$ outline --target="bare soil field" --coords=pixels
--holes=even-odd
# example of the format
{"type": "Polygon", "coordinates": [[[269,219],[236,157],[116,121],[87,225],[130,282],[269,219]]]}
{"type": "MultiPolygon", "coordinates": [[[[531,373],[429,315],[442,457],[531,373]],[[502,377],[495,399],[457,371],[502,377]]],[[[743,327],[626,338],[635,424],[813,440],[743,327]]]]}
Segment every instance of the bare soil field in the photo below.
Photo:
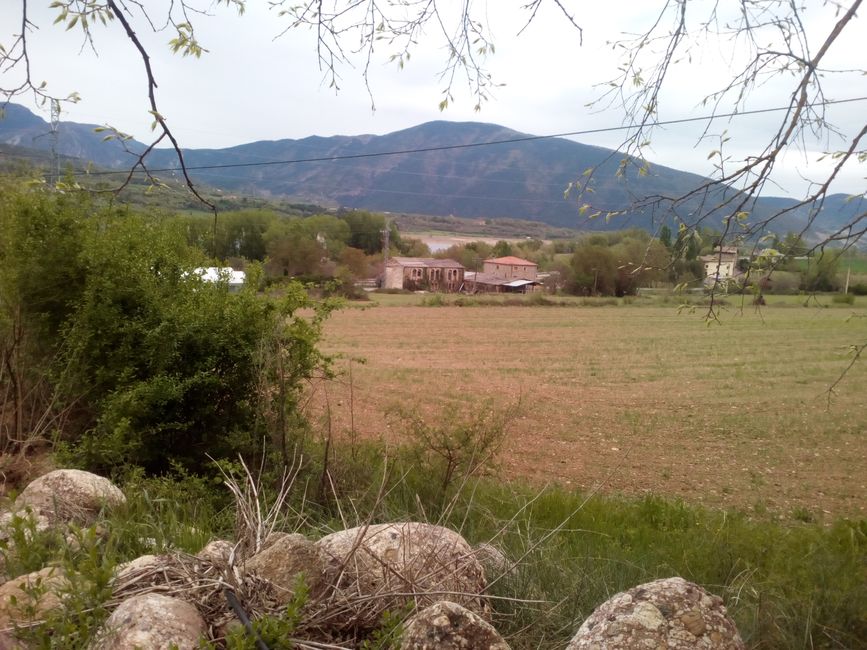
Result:
{"type": "Polygon", "coordinates": [[[828,389],[851,362],[850,345],[867,342],[867,310],[784,307],[725,312],[722,325],[706,325],[699,313],[678,313],[674,307],[463,307],[379,306],[365,309],[349,308],[334,314],[326,326],[324,349],[338,356],[339,380],[320,386],[314,403],[321,414],[326,392],[335,436],[350,436],[353,427],[359,437],[399,441],[403,432],[390,429],[385,413],[389,406],[418,407],[431,417],[445,410],[481,404],[487,397],[504,406],[521,399],[521,414],[510,426],[496,469],[497,477],[628,495],[661,494],[715,507],[734,507],[760,515],[826,522],[838,516],[864,516],[867,501],[867,356],[853,366],[829,399],[828,389]]]}

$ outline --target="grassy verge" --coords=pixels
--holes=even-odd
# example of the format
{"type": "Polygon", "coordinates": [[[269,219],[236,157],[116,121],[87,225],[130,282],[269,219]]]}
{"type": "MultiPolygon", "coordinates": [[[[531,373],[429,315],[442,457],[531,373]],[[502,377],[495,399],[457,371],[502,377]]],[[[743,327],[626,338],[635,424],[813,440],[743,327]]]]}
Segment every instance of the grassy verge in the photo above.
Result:
{"type": "MultiPolygon", "coordinates": [[[[510,306],[545,307],[597,307],[638,306],[653,307],[662,306],[677,307],[683,305],[694,307],[708,306],[709,297],[701,293],[677,294],[667,290],[645,292],[637,296],[613,297],[585,297],[539,293],[529,294],[478,294],[474,295],[431,293],[396,293],[374,292],[365,295],[370,299],[358,304],[363,307],[375,305],[387,307],[420,306],[434,307],[469,306],[503,307],[510,306]]],[[[840,308],[863,307],[867,300],[853,296],[854,302],[844,305],[834,299],[840,293],[787,295],[766,294],[764,307],[821,308],[840,308]]],[[[718,294],[715,299],[715,304],[734,309],[755,310],[752,293],[742,294],[718,294]]]]}
{"type": "MultiPolygon", "coordinates": [[[[863,647],[867,638],[866,521],[840,520],[830,526],[753,521],[738,513],[711,510],[653,496],[637,499],[594,496],[554,488],[537,492],[484,479],[465,487],[446,507],[429,493],[430,477],[407,466],[391,470],[396,479],[381,500],[357,486],[366,478],[377,484],[377,449],[360,448],[355,464],[343,468],[353,476],[354,489],[343,488],[341,509],[334,502],[318,505],[305,496],[305,513],[288,515],[282,526],[317,537],[334,529],[366,521],[427,520],[459,530],[471,543],[492,542],[517,565],[504,576],[491,575],[495,624],[514,648],[562,648],[593,609],[616,592],[657,578],[680,575],[722,596],[750,648],[863,647]],[[354,511],[358,520],[342,521],[354,511]]],[[[117,564],[143,554],[178,549],[195,552],[211,538],[231,538],[233,518],[222,488],[199,478],[153,479],[134,478],[124,486],[130,502],[92,530],[81,533],[75,550],[49,536],[37,537],[20,552],[5,552],[11,573],[28,572],[38,553],[40,563],[53,561],[80,576],[74,586],[80,597],[70,599],[63,615],[49,619],[50,629],[30,630],[28,637],[43,647],[58,647],[57,642],[83,643],[107,614],[98,602],[106,593],[106,578],[117,564]]]]}

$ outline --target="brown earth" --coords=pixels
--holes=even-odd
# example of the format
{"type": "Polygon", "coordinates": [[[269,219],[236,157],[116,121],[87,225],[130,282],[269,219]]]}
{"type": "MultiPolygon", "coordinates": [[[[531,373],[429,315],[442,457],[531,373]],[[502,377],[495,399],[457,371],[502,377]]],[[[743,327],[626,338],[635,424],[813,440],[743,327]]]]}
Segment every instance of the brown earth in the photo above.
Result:
{"type": "Polygon", "coordinates": [[[336,366],[344,371],[337,381],[318,386],[314,409],[321,416],[326,392],[332,412],[332,431],[348,437],[353,424],[360,437],[398,441],[403,433],[390,430],[384,411],[391,405],[416,406],[433,418],[439,410],[469,406],[487,398],[503,406],[521,400],[523,413],[511,424],[499,461],[498,477],[615,493],[634,494],[656,493],[717,507],[734,507],[781,517],[828,521],[837,516],[865,516],[867,489],[867,359],[855,364],[829,398],[828,389],[851,362],[848,346],[867,342],[867,312],[848,309],[767,308],[761,313],[732,310],[724,314],[722,325],[706,325],[700,313],[678,313],[674,307],[383,307],[349,308],[333,315],[326,327],[325,350],[341,356],[336,366]]]}

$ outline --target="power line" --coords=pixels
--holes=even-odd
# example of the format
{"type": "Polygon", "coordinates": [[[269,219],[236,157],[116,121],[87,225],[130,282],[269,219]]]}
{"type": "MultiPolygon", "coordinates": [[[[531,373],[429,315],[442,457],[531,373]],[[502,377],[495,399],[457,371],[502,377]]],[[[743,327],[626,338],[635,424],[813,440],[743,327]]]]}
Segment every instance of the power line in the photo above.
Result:
{"type": "MultiPolygon", "coordinates": [[[[191,171],[269,166],[361,159],[474,148],[527,142],[566,137],[589,135],[634,129],[636,125],[620,125],[552,134],[524,136],[499,140],[386,151],[305,158],[239,163],[232,163],[208,165],[187,165],[186,170],[191,171]]],[[[790,110],[791,106],[783,106],[685,118],[655,121],[646,125],[650,127],[667,126],[695,122],[785,111],[790,110]]],[[[867,96],[853,98],[816,102],[815,106],[825,106],[863,101],[867,101],[867,96]]],[[[123,173],[128,174],[129,170],[80,172],[79,175],[97,176],[123,173]]],[[[149,173],[174,172],[180,170],[173,168],[148,169],[149,173]]],[[[142,169],[135,172],[143,173],[142,169]]]]}

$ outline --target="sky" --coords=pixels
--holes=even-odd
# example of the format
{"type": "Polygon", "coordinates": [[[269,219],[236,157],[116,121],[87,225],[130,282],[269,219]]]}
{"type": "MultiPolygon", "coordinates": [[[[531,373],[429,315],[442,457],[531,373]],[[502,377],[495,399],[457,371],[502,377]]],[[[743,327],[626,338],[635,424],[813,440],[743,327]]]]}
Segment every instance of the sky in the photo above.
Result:
{"type": "MultiPolygon", "coordinates": [[[[444,40],[432,25],[421,34],[409,60],[401,70],[389,57],[397,50],[383,41],[377,42],[369,69],[375,111],[361,75],[365,60],[359,55],[340,67],[339,92],[329,86],[317,64],[315,33],[305,28],[282,33],[290,21],[262,0],[249,0],[243,16],[224,4],[191,1],[202,12],[190,14],[199,41],[208,50],[198,59],[170,53],[171,29],[154,31],[135,10],[130,18],[150,54],[161,112],[184,148],[220,148],[253,141],[336,135],[383,134],[433,120],[493,122],[528,134],[548,134],[620,126],[625,116],[619,104],[587,106],[603,95],[624,55],[610,44],[645,30],[652,24],[666,0],[561,0],[584,33],[571,26],[554,0],[542,0],[533,22],[523,30],[530,13],[521,8],[528,0],[474,0],[472,10],[490,31],[496,50],[484,63],[498,87],[476,113],[474,96],[458,80],[448,109],[438,110],[445,82],[438,76],[447,58],[444,40]]],[[[29,0],[29,17],[35,27],[29,34],[32,77],[58,96],[77,91],[81,101],[63,105],[62,120],[109,125],[148,142],[150,122],[142,60],[116,22],[93,28],[94,48],[84,42],[81,30],[52,25],[56,12],[47,0],[29,0]]],[[[762,149],[779,126],[779,112],[659,128],[653,134],[645,156],[653,163],[706,175],[715,173],[707,154],[719,147],[719,135],[726,130],[725,156],[731,156],[728,166],[762,149]]],[[[723,86],[751,50],[745,41],[710,35],[697,39],[688,56],[673,67],[659,103],[659,120],[669,120],[708,115],[701,99],[723,86]]],[[[830,100],[867,96],[867,78],[856,69],[865,66],[863,44],[867,38],[867,18],[856,18],[829,50],[825,60],[829,67],[856,71],[824,75],[825,94],[830,100]]],[[[823,139],[808,138],[782,158],[767,195],[801,196],[812,180],[823,180],[830,161],[818,162],[823,153],[844,147],[845,139],[828,134],[823,139]]],[[[838,18],[833,2],[803,0],[810,49],[815,53],[838,18]]],[[[766,79],[749,96],[747,108],[766,108],[786,105],[792,77],[766,79]]],[[[862,128],[867,101],[827,107],[826,119],[850,138],[862,128]]],[[[8,45],[20,30],[21,6],[16,0],[0,2],[0,43],[8,45]]],[[[865,165],[850,165],[831,188],[832,192],[861,193],[867,189],[865,165]]],[[[613,148],[622,144],[623,131],[574,137],[580,142],[613,148]]],[[[696,23],[711,13],[712,0],[690,0],[687,11],[696,23]]],[[[156,26],[165,21],[168,1],[150,0],[145,3],[156,26]]],[[[439,0],[446,22],[455,15],[456,0],[439,0]]],[[[49,112],[26,97],[18,101],[47,118],[49,112]]],[[[350,50],[358,43],[357,35],[348,32],[343,41],[350,50]]],[[[722,12],[737,6],[735,0],[721,0],[722,12]]],[[[720,30],[737,15],[719,15],[720,30]]],[[[9,86],[13,77],[0,75],[0,86],[9,86]]],[[[760,38],[776,38],[765,30],[760,38]]]]}

